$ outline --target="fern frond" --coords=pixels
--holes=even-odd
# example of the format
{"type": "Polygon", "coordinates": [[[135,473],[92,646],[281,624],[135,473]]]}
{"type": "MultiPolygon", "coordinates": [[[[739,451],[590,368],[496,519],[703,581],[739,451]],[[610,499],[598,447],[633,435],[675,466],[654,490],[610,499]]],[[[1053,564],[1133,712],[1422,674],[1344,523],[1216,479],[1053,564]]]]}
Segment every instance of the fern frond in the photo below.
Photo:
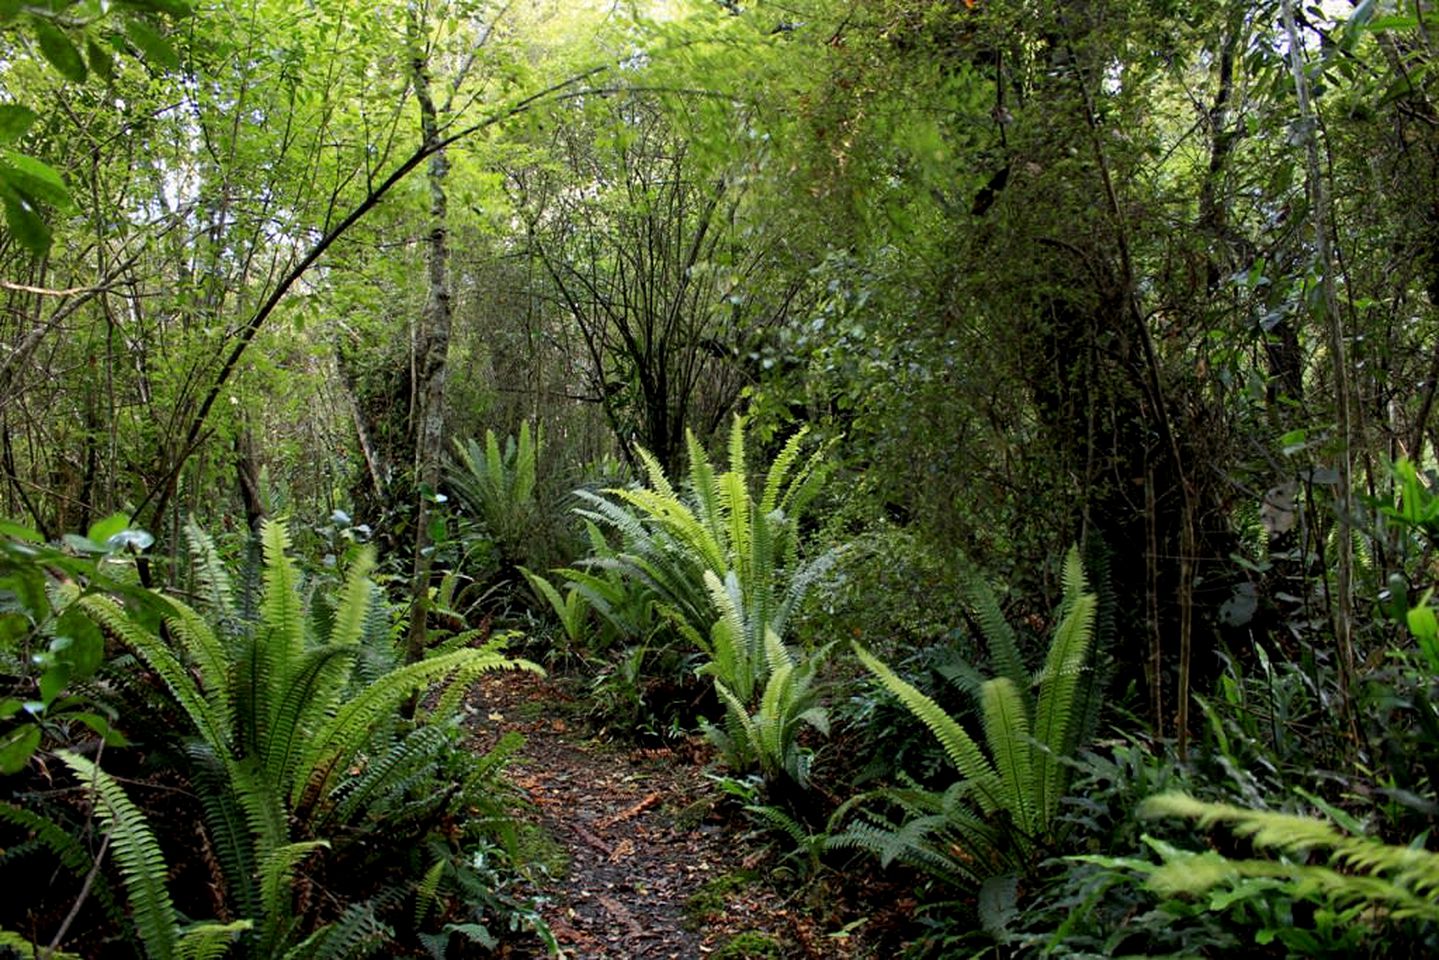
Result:
{"type": "Polygon", "coordinates": [[[9,930],[0,929],[0,948],[24,960],[82,960],[79,955],[38,946],[19,934],[9,930]]]}
{"type": "Polygon", "coordinates": [[[212,539],[191,516],[186,522],[184,529],[196,581],[196,593],[204,599],[206,606],[216,618],[226,621],[234,620],[235,614],[233,588],[229,574],[212,539]]]}
{"type": "MultiPolygon", "coordinates": [[[[36,812],[5,802],[0,802],[0,821],[4,821],[35,835],[35,842],[47,849],[57,861],[78,878],[86,877],[93,865],[92,853],[74,836],[58,824],[36,812]]],[[[92,883],[92,890],[107,916],[118,925],[123,921],[123,913],[116,902],[108,881],[103,875],[97,873],[92,883]]],[[[0,863],[8,863],[20,853],[21,845],[11,845],[0,853],[0,863]]]]}
{"type": "Polygon", "coordinates": [[[882,684],[934,733],[949,757],[963,776],[973,781],[995,781],[998,773],[967,732],[932,699],[899,677],[886,665],[856,643],[852,645],[862,663],[881,680],[882,684]]]}
{"type": "Polygon", "coordinates": [[[238,797],[238,787],[231,783],[229,767],[208,744],[193,742],[185,750],[191,759],[190,778],[201,803],[208,835],[225,880],[227,899],[241,916],[258,916],[260,909],[258,892],[254,884],[256,862],[254,841],[250,833],[248,819],[238,797]]]}
{"type": "Polygon", "coordinates": [[[289,554],[291,544],[287,524],[283,521],[267,519],[261,529],[264,564],[263,576],[264,592],[261,606],[262,620],[267,633],[264,644],[271,672],[277,682],[287,682],[293,668],[292,664],[300,658],[305,644],[305,629],[298,570],[289,554]]]}
{"type": "Polygon", "coordinates": [[[413,924],[417,929],[422,926],[437,898],[438,888],[447,864],[446,859],[438,858],[426,871],[416,884],[416,899],[413,917],[413,924]]]}
{"type": "Polygon", "coordinates": [[[60,751],[57,755],[76,776],[93,791],[96,799],[96,812],[111,835],[111,847],[129,898],[134,925],[148,956],[154,960],[172,960],[179,935],[177,916],[166,885],[168,869],[156,838],[143,814],[126,795],[119,783],[88,759],[67,751],[60,751]]]}
{"type": "Polygon", "coordinates": [[[1003,615],[997,598],[986,580],[972,570],[966,569],[961,574],[961,590],[988,646],[991,662],[998,676],[1009,678],[1028,702],[1031,677],[1023,662],[1015,632],[1003,615]]]}
{"type": "Polygon", "coordinates": [[[182,932],[174,954],[176,960],[217,960],[226,955],[234,944],[238,935],[253,928],[252,920],[244,919],[227,924],[209,923],[196,924],[186,928],[182,932]]]}
{"type": "Polygon", "coordinates": [[[90,617],[103,626],[159,676],[205,741],[220,745],[228,742],[229,729],[210,702],[202,695],[190,673],[161,638],[138,623],[115,601],[106,595],[90,594],[81,598],[80,603],[90,617]]]}
{"type": "Polygon", "coordinates": [[[374,955],[382,949],[393,935],[391,928],[379,920],[376,904],[373,900],[350,905],[336,922],[327,926],[308,942],[305,956],[311,960],[355,960],[374,955]]]}
{"type": "Polygon", "coordinates": [[[299,767],[305,741],[338,708],[339,683],[348,671],[355,649],[347,646],[327,646],[304,652],[292,676],[287,678],[283,691],[273,691],[276,698],[266,736],[261,746],[261,754],[269,781],[278,787],[282,795],[298,782],[303,782],[307,771],[299,767]]]}
{"type": "Polygon", "coordinates": [[[320,795],[336,769],[348,766],[354,754],[366,741],[374,724],[392,713],[409,697],[467,665],[477,666],[482,670],[506,669],[514,663],[493,648],[461,650],[413,663],[390,672],[367,687],[322,723],[306,743],[299,769],[309,771],[308,777],[299,777],[294,781],[292,801],[298,804],[303,793],[313,790],[320,795]]]}
{"type": "MultiPolygon", "coordinates": [[[[1076,696],[1092,638],[1096,608],[1095,594],[1068,596],[1069,611],[1056,630],[1039,683],[1039,691],[1035,712],[1034,737],[1040,748],[1036,753],[1036,777],[1039,794],[1040,822],[1046,825],[1054,821],[1062,795],[1067,771],[1062,759],[1068,754],[1073,726],[1082,720],[1075,712],[1076,696]]],[[[1074,578],[1066,573],[1066,590],[1074,583],[1082,583],[1082,577],[1074,578]]],[[[1077,553],[1071,552],[1071,556],[1077,565],[1077,553]]]]}
{"type": "Polygon", "coordinates": [[[770,466],[766,474],[765,482],[758,508],[760,514],[767,515],[773,513],[779,506],[781,493],[785,488],[786,481],[799,457],[804,439],[808,432],[808,426],[802,426],[792,434],[770,466]]]}
{"type": "Polygon", "coordinates": [[[259,864],[259,882],[262,910],[266,923],[266,934],[272,945],[284,941],[284,932],[276,928],[283,923],[288,923],[294,915],[291,899],[293,894],[293,876],[300,863],[314,851],[329,848],[330,844],[322,839],[284,844],[271,851],[259,864]]]}
{"type": "Polygon", "coordinates": [[[1011,814],[1016,827],[1025,835],[1034,836],[1047,821],[1040,820],[1043,814],[1036,799],[1036,783],[1028,717],[1023,700],[1013,682],[1007,677],[998,677],[985,682],[981,689],[981,702],[987,743],[1000,778],[1000,801],[1011,814]]]}
{"type": "Polygon", "coordinates": [[[357,645],[363,637],[373,594],[373,586],[369,578],[376,565],[375,553],[372,547],[366,547],[355,560],[347,574],[334,615],[329,641],[330,645],[343,646],[357,645]]]}
{"type": "Polygon", "coordinates": [[[233,715],[229,650],[216,634],[208,621],[201,614],[182,602],[173,599],[169,601],[172,613],[166,618],[172,637],[178,641],[198,669],[200,681],[217,726],[228,731],[232,729],[233,715]]]}
{"type": "Polygon", "coordinates": [[[1202,827],[1224,822],[1237,834],[1249,837],[1256,847],[1298,856],[1327,849],[1330,866],[1253,860],[1230,860],[1215,853],[1193,854],[1150,841],[1166,862],[1151,875],[1150,884],[1158,892],[1198,894],[1237,877],[1276,877],[1288,882],[1296,896],[1316,896],[1341,904],[1361,903],[1380,908],[1395,918],[1439,921],[1439,902],[1434,897],[1439,888],[1439,855],[1418,846],[1389,845],[1368,837],[1350,835],[1321,819],[1200,801],[1182,793],[1172,792],[1151,797],[1140,807],[1143,816],[1178,816],[1198,821],[1202,827]]]}
{"type": "Polygon", "coordinates": [[[702,445],[690,430],[685,430],[685,439],[689,462],[689,480],[691,492],[695,499],[699,515],[705,526],[712,530],[722,529],[724,521],[720,503],[720,494],[713,465],[702,445]]]}

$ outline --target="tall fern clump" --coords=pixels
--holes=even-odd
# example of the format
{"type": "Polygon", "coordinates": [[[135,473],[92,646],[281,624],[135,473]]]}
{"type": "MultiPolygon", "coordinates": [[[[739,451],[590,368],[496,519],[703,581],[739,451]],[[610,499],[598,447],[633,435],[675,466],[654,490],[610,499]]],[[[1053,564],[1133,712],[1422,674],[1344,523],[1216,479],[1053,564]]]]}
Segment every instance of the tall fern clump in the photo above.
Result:
{"type": "MultiPolygon", "coordinates": [[[[806,558],[801,551],[800,522],[828,474],[822,450],[802,457],[804,429],[792,436],[752,490],[746,459],[743,419],[736,417],[729,437],[729,469],[720,473],[692,432],[686,434],[689,468],[682,491],[672,484],[657,460],[646,451],[639,452],[649,485],[578,494],[585,503],[580,512],[587,520],[616,534],[620,545],[587,561],[590,571],[619,573],[673,623],[678,633],[707,660],[700,671],[711,677],[727,712],[725,726],[712,732],[732,766],[805,779],[794,738],[801,726],[826,727],[812,684],[817,664],[784,647],[785,626],[798,605],[833,565],[838,555],[832,548],[806,558]]],[[[595,592],[594,580],[577,579],[576,587],[595,592]]]]}
{"type": "Polygon", "coordinates": [[[1044,859],[1060,839],[1059,807],[1069,780],[1068,763],[1087,732],[1086,712],[1075,708],[1081,702],[1097,609],[1096,595],[1089,592],[1077,551],[1071,550],[1064,565],[1064,592],[1059,619],[1043,666],[1033,674],[1026,669],[1014,635],[987,589],[970,591],[998,675],[980,683],[975,694],[983,726],[982,743],[933,701],[856,643],[857,657],[938,740],[960,777],[942,793],[914,787],[881,791],[854,801],[860,813],[847,829],[832,839],[831,846],[865,848],[885,862],[904,862],[958,889],[1015,892],[1012,880],[1044,859]],[[866,802],[883,801],[886,807],[875,811],[866,802]]]}
{"type": "Polygon", "coordinates": [[[509,436],[502,442],[493,430],[486,430],[483,447],[473,439],[454,443],[454,460],[446,475],[446,483],[461,510],[476,521],[494,545],[502,576],[508,576],[522,564],[543,564],[546,560],[546,534],[538,481],[538,461],[542,448],[541,437],[524,422],[516,436],[509,436]]]}
{"type": "Polygon", "coordinates": [[[375,561],[368,551],[353,564],[337,595],[317,617],[306,597],[284,523],[270,522],[263,527],[263,589],[256,619],[246,621],[234,602],[230,579],[208,537],[191,525],[188,532],[198,576],[201,609],[171,598],[162,628],[138,621],[117,601],[99,594],[83,599],[87,612],[161,681],[185,723],[184,748],[225,900],[234,915],[251,922],[240,943],[252,957],[340,955],[363,943],[378,945],[391,935],[379,914],[406,891],[405,862],[427,834],[457,815],[474,783],[437,781],[458,731],[455,720],[463,692],[486,670],[535,666],[506,657],[497,645],[447,651],[398,668],[392,658],[363,656],[367,645],[393,643],[369,576],[375,561]],[[326,919],[303,915],[298,901],[315,870],[328,874],[331,893],[348,883],[370,895],[326,919]],[[432,712],[413,723],[399,720],[401,704],[426,691],[434,691],[432,712]]]}

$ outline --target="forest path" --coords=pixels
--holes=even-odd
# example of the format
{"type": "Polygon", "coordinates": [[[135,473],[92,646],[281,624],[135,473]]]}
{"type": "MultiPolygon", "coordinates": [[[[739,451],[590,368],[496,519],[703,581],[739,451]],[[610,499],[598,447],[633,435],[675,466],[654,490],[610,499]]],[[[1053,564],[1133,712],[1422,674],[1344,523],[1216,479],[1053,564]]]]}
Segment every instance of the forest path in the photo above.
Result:
{"type": "Polygon", "coordinates": [[[540,911],[568,956],[577,960],[685,960],[713,955],[736,957],[761,956],[724,947],[738,934],[763,935],[773,940],[776,957],[834,957],[835,952],[819,949],[824,938],[763,885],[735,879],[754,847],[712,816],[718,789],[704,774],[705,751],[695,741],[652,750],[596,741],[574,719],[573,701],[552,681],[519,671],[486,675],[473,697],[476,747],[487,750],[504,733],[515,729],[527,737],[525,746],[510,768],[510,777],[534,806],[526,815],[566,850],[567,862],[537,893],[548,900],[540,911]]]}

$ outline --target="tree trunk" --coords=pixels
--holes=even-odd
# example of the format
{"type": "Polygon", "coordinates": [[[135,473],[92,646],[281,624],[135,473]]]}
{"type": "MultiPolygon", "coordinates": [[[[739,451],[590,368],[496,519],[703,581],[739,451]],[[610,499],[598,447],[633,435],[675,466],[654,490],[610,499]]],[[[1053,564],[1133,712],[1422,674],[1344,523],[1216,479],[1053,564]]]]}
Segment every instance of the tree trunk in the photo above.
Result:
{"type": "MultiPolygon", "coordinates": [[[[449,166],[445,149],[434,149],[429,158],[427,173],[430,198],[430,228],[428,238],[428,296],[413,339],[414,381],[415,494],[416,498],[412,603],[406,660],[414,663],[424,657],[427,640],[428,595],[433,567],[433,543],[430,534],[434,496],[439,484],[443,441],[444,401],[447,373],[446,363],[451,333],[451,293],[448,266],[449,260],[446,182],[449,166]]],[[[418,12],[411,5],[408,22],[412,80],[419,109],[424,149],[433,149],[440,141],[438,114],[431,91],[431,76],[425,38],[418,12]]]]}

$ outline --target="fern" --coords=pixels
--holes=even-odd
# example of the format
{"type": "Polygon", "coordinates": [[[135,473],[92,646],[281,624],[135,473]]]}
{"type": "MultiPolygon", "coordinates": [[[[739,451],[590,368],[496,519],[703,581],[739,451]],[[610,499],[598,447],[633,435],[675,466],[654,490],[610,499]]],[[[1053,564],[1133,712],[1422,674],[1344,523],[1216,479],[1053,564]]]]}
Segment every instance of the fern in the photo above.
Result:
{"type": "Polygon", "coordinates": [[[79,955],[37,946],[26,938],[12,931],[0,929],[0,948],[24,960],[81,960],[79,955]]]}
{"type": "Polygon", "coordinates": [[[615,530],[624,546],[615,553],[599,552],[584,566],[620,572],[659,605],[673,610],[689,629],[684,636],[707,636],[715,619],[726,614],[707,585],[707,575],[736,584],[750,652],[761,652],[765,628],[783,635],[786,616],[832,565],[836,551],[827,551],[807,562],[800,562],[796,532],[802,513],[825,475],[822,449],[800,462],[804,430],[792,436],[765,474],[759,498],[752,496],[746,461],[743,419],[736,418],[729,433],[728,470],[720,474],[691,432],[685,435],[690,464],[686,480],[687,496],[681,498],[656,459],[645,451],[638,452],[649,486],[609,490],[603,495],[577,490],[582,506],[577,512],[589,522],[615,530]]]}
{"type": "MultiPolygon", "coordinates": [[[[377,920],[354,917],[353,930],[309,931],[296,911],[295,882],[302,861],[324,846],[399,843],[453,798],[461,782],[437,790],[435,764],[449,748],[449,725],[469,684],[487,670],[537,666],[505,657],[499,643],[448,652],[409,666],[394,668],[394,627],[371,582],[372,555],[363,553],[332,600],[304,588],[282,523],[266,525],[257,621],[236,620],[232,629],[217,630],[207,616],[177,600],[166,601],[164,634],[105,597],[85,597],[86,610],[160,678],[188,722],[186,754],[230,903],[253,925],[241,944],[255,957],[304,956],[353,947],[370,950],[383,930],[377,920]],[[408,729],[395,722],[396,708],[411,695],[444,686],[430,720],[408,729]]],[[[138,887],[129,899],[153,905],[135,913],[145,941],[170,945],[164,956],[214,956],[237,928],[203,925],[180,932],[163,899],[163,864],[145,863],[150,850],[141,839],[128,841],[127,856],[141,865],[128,876],[161,878],[161,887],[138,887]]],[[[216,606],[225,603],[220,567],[205,573],[216,606]]],[[[213,565],[204,536],[192,530],[192,549],[202,554],[201,567],[213,565]]]]}
{"type": "MultiPolygon", "coordinates": [[[[92,865],[91,854],[82,843],[57,823],[36,812],[4,802],[0,802],[0,819],[35,835],[34,843],[44,847],[68,870],[78,878],[83,878],[90,872],[92,865]]],[[[92,884],[92,891],[109,917],[118,924],[122,919],[122,915],[106,877],[96,874],[92,884]]],[[[0,862],[8,863],[26,853],[30,843],[12,845],[0,852],[0,862]]]]}
{"type": "Polygon", "coordinates": [[[837,842],[872,849],[888,859],[904,854],[905,861],[947,882],[971,886],[995,876],[1031,868],[1055,840],[1060,800],[1067,784],[1068,760],[1076,744],[1081,717],[1075,709],[1094,630],[1096,600],[1086,584],[1077,551],[1071,550],[1066,559],[1061,617],[1043,667],[1034,678],[1023,672],[1012,630],[1003,624],[991,592],[972,586],[968,592],[992,649],[1003,662],[1000,676],[981,682],[977,691],[984,732],[984,746],[932,699],[912,686],[856,643],[857,657],[940,742],[961,779],[940,797],[924,801],[924,793],[883,793],[879,798],[909,809],[911,816],[897,825],[872,813],[861,814],[866,819],[845,832],[837,842]],[[1039,693],[1032,706],[1024,691],[1036,685],[1039,693]]]}
{"type": "MultiPolygon", "coordinates": [[[[195,946],[182,948],[182,937],[176,912],[166,886],[168,869],[154,834],[145,818],[116,781],[86,758],[62,750],[57,756],[95,793],[97,813],[110,835],[111,844],[131,906],[133,922],[148,957],[159,960],[196,955],[190,950],[199,949],[200,941],[210,938],[209,928],[203,928],[201,933],[185,935],[195,946]]],[[[244,921],[226,928],[226,934],[248,928],[249,922],[244,921]]]]}
{"type": "Polygon", "coordinates": [[[1417,845],[1399,846],[1345,833],[1326,820],[1201,801],[1173,791],[1149,798],[1140,809],[1145,817],[1173,816],[1194,820],[1204,827],[1224,823],[1240,836],[1248,837],[1256,847],[1299,858],[1327,851],[1327,865],[1279,861],[1231,860],[1212,852],[1200,855],[1158,846],[1165,863],[1149,876],[1148,885],[1161,895],[1200,894],[1243,877],[1266,877],[1280,880],[1291,895],[1343,906],[1363,904],[1398,920],[1439,921],[1439,855],[1417,845]]]}

